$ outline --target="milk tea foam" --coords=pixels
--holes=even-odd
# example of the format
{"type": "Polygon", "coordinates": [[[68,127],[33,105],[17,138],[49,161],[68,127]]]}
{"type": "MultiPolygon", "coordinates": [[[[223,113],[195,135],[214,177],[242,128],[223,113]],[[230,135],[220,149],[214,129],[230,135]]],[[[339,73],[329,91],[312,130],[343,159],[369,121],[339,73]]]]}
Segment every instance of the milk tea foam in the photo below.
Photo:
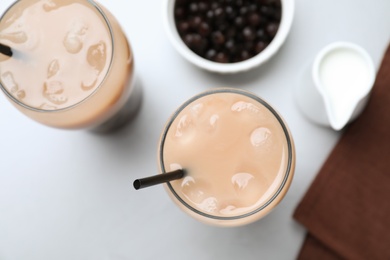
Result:
{"type": "Polygon", "coordinates": [[[25,1],[19,1],[7,11],[0,23],[0,41],[14,48],[14,57],[0,56],[0,79],[3,87],[11,97],[22,104],[21,111],[39,121],[49,125],[67,128],[77,128],[101,122],[108,118],[124,103],[129,91],[126,86],[132,76],[133,64],[132,56],[126,39],[117,22],[108,11],[90,1],[82,0],[41,0],[25,1]],[[54,112],[42,115],[36,114],[34,110],[54,112]],[[83,103],[87,98],[91,100],[83,103]],[[66,110],[61,112],[57,110],[66,110]]]}
{"type": "Polygon", "coordinates": [[[172,191],[177,197],[173,196],[182,208],[197,218],[213,224],[230,225],[236,225],[248,223],[267,213],[283,196],[289,185],[292,175],[294,157],[291,140],[288,133],[279,120],[264,104],[240,92],[224,92],[205,95],[188,104],[174,119],[168,130],[164,140],[162,156],[165,170],[185,169],[187,175],[182,179],[170,182],[172,191]],[[224,219],[231,219],[224,223],[224,219]],[[255,214],[260,208],[264,208],[255,214]]]}

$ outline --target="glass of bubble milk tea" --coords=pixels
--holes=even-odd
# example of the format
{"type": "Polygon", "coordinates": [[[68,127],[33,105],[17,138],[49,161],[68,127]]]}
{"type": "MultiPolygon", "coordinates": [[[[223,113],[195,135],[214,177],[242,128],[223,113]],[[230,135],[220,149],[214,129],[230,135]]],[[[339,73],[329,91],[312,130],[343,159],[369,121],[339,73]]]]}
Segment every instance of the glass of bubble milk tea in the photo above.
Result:
{"type": "Polygon", "coordinates": [[[118,128],[128,122],[137,112],[141,102],[141,90],[139,85],[134,83],[134,61],[133,54],[125,35],[116,19],[109,11],[99,4],[91,0],[19,0],[7,9],[0,19],[0,43],[10,47],[13,55],[5,55],[0,53],[0,87],[12,103],[24,114],[36,121],[49,126],[66,129],[88,129],[98,132],[108,132],[118,128]]]}
{"type": "Polygon", "coordinates": [[[159,143],[158,156],[160,171],[164,173],[181,169],[185,172],[183,177],[164,184],[172,200],[184,211],[196,219],[206,223],[221,226],[236,226],[248,224],[261,218],[271,211],[284,197],[289,187],[293,177],[295,165],[295,151],[292,136],[286,124],[280,115],[266,102],[258,96],[243,90],[228,88],[221,88],[207,91],[193,97],[180,106],[168,121],[164,129],[159,143]]]}

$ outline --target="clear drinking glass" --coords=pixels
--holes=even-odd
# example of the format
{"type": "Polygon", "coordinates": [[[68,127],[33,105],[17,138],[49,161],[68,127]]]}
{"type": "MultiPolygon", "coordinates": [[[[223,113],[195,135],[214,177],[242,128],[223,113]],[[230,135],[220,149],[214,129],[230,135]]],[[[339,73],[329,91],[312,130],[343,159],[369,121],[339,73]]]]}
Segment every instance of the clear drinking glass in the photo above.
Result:
{"type": "Polygon", "coordinates": [[[88,0],[19,0],[7,9],[0,19],[0,42],[11,47],[13,52],[12,58],[0,53],[0,87],[14,106],[25,115],[38,122],[53,127],[67,129],[88,129],[98,132],[106,132],[116,129],[128,122],[138,111],[141,101],[141,86],[135,84],[134,59],[133,54],[126,37],[117,20],[107,9],[94,1],[88,0]]]}
{"type": "Polygon", "coordinates": [[[295,151],[292,136],[284,120],[268,103],[259,97],[246,91],[230,88],[223,88],[210,90],[197,95],[188,100],[176,110],[168,121],[162,133],[158,150],[158,160],[160,172],[168,172],[183,168],[185,174],[184,178],[166,183],[165,187],[172,200],[185,212],[196,219],[209,224],[221,226],[237,226],[247,224],[259,219],[271,211],[284,197],[289,187],[293,177],[295,165],[295,151]]]}

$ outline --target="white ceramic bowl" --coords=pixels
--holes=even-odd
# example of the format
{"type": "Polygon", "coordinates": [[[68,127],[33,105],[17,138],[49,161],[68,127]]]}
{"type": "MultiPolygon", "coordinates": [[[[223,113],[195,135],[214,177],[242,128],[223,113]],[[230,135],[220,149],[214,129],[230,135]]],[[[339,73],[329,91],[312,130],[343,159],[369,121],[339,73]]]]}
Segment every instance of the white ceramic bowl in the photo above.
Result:
{"type": "Polygon", "coordinates": [[[284,42],[290,30],[292,24],[294,13],[294,0],[281,0],[282,8],[282,15],[280,25],[277,34],[267,47],[257,55],[247,60],[235,63],[219,63],[208,60],[199,56],[187,47],[180,37],[175,26],[174,13],[174,8],[175,0],[164,0],[163,11],[164,25],[168,36],[175,49],[188,61],[201,68],[212,72],[223,73],[235,73],[249,70],[258,66],[259,66],[269,60],[280,48],[284,42]]]}

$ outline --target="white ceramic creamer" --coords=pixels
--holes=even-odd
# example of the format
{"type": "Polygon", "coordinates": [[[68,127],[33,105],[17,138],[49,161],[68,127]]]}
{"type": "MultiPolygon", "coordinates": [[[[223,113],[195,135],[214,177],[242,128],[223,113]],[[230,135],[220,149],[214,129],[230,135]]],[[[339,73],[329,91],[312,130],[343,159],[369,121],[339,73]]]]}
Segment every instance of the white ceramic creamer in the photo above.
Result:
{"type": "Polygon", "coordinates": [[[306,71],[302,82],[298,85],[296,93],[297,103],[304,114],[312,121],[319,124],[329,126],[336,130],[341,130],[348,123],[355,119],[363,110],[366,104],[375,80],[375,68],[372,60],[366,51],[358,45],[347,42],[336,42],[327,46],[320,51],[316,57],[310,69],[306,71]]]}

